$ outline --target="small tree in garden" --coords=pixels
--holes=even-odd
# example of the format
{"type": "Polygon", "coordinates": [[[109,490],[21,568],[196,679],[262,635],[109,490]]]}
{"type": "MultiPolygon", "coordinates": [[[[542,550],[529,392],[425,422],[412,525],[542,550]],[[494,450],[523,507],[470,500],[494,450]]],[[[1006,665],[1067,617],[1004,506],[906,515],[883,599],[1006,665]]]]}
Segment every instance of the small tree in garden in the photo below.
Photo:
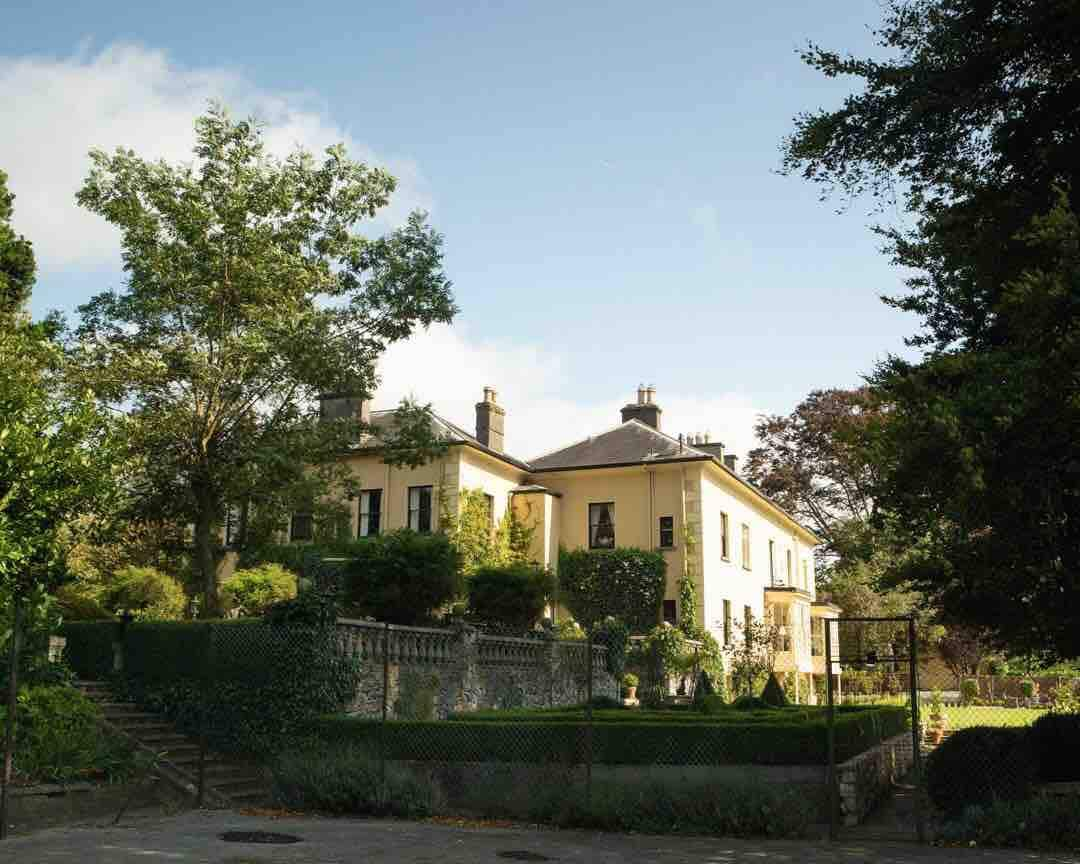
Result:
{"type": "Polygon", "coordinates": [[[268,563],[255,568],[238,570],[222,584],[222,597],[225,608],[238,616],[260,616],[275,603],[295,597],[297,590],[297,575],[278,564],[268,563]]]}
{"type": "Polygon", "coordinates": [[[768,620],[760,620],[752,616],[748,620],[734,623],[739,635],[727,649],[728,666],[732,679],[733,688],[736,693],[752,695],[757,684],[775,671],[775,648],[779,629],[768,620]]]}
{"type": "Polygon", "coordinates": [[[468,605],[473,615],[485,622],[520,632],[531,630],[540,620],[547,602],[554,592],[555,580],[550,571],[537,565],[519,563],[502,566],[482,567],[472,574],[468,583],[468,605]]]}
{"type": "Polygon", "coordinates": [[[650,631],[659,621],[666,581],[666,562],[662,554],[633,548],[618,548],[609,550],[560,550],[559,567],[559,600],[586,629],[609,615],[619,619],[634,632],[650,631]]]}
{"type": "Polygon", "coordinates": [[[126,612],[139,619],[156,620],[176,620],[182,618],[186,605],[186,598],[181,584],[174,578],[153,568],[128,566],[115,573],[108,588],[101,598],[106,608],[116,612],[126,612]]]}

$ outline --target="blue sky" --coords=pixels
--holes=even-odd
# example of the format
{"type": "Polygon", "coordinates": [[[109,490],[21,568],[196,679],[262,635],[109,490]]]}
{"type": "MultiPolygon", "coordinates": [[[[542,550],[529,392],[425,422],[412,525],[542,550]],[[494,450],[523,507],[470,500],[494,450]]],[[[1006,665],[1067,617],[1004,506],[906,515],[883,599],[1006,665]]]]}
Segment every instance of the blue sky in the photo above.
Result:
{"type": "Polygon", "coordinates": [[[239,111],[259,110],[283,143],[317,146],[344,138],[360,155],[385,163],[403,177],[400,200],[387,225],[412,206],[424,206],[446,239],[446,263],[462,312],[452,331],[428,335],[388,357],[384,402],[411,389],[464,423],[483,384],[499,386],[524,457],[618,419],[612,412],[642,381],[656,384],[669,431],[709,431],[745,448],[754,413],[788,411],[812,388],[853,385],[886,353],[899,350],[917,322],[882,305],[878,295],[900,290],[900,276],[880,253],[865,203],[839,216],[805,180],[777,176],[780,142],[798,111],[838,104],[854,82],[824,79],[801,64],[796,51],[809,39],[860,54],[875,52],[870,28],[881,19],[877,2],[807,3],[428,3],[360,4],[331,1],[315,5],[206,3],[29,4],[6,12],[0,39],[0,126],[21,131],[0,145],[0,160],[17,194],[16,225],[37,243],[41,273],[32,308],[71,310],[98,290],[120,284],[115,237],[71,209],[87,146],[127,146],[175,159],[190,151],[190,122],[207,97],[220,96],[239,111]]]}

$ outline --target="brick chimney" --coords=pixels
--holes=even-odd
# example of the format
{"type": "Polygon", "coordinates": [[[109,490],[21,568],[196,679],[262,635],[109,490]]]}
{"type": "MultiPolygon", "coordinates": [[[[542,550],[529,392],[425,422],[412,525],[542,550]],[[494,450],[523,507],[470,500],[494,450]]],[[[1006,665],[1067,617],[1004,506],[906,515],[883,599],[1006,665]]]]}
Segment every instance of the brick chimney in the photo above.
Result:
{"type": "Polygon", "coordinates": [[[497,404],[497,393],[492,387],[485,387],[483,401],[476,404],[476,438],[484,445],[500,453],[504,451],[504,430],[505,410],[497,404]]]}
{"type": "Polygon", "coordinates": [[[370,423],[370,401],[359,395],[343,393],[329,393],[319,395],[321,420],[333,420],[351,418],[365,424],[370,423]]]}
{"type": "Polygon", "coordinates": [[[628,404],[621,409],[622,422],[625,423],[633,419],[637,420],[659,431],[662,411],[655,401],[656,389],[652,386],[646,387],[642,384],[637,391],[637,402],[628,404]]]}
{"type": "Polygon", "coordinates": [[[727,454],[723,456],[724,465],[733,473],[737,473],[737,457],[732,454],[727,454]]]}

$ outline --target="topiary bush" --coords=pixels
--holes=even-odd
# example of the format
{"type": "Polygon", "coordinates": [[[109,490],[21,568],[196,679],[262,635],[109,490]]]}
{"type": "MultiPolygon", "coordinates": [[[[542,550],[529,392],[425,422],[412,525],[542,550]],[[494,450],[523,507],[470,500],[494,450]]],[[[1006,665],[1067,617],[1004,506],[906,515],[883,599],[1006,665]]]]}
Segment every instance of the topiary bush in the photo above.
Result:
{"type": "Polygon", "coordinates": [[[783,688],[780,684],[775,673],[771,673],[761,695],[761,700],[767,705],[771,707],[778,708],[786,707],[789,703],[783,688]]]}
{"type": "Polygon", "coordinates": [[[530,563],[514,563],[509,565],[481,567],[475,571],[468,581],[468,606],[472,615],[487,624],[511,631],[526,632],[533,629],[541,619],[549,597],[555,592],[555,578],[548,569],[530,563]]]}
{"type": "Polygon", "coordinates": [[[737,698],[731,703],[731,707],[740,711],[752,711],[768,709],[770,706],[766,703],[762,697],[753,696],[749,694],[743,694],[737,698]]]}
{"type": "Polygon", "coordinates": [[[619,679],[625,669],[629,639],[629,632],[624,623],[614,617],[608,616],[593,627],[592,632],[593,644],[605,647],[605,668],[612,677],[619,679]]]}
{"type": "Polygon", "coordinates": [[[977,680],[972,678],[966,678],[961,681],[960,692],[960,697],[961,705],[966,706],[974,705],[979,700],[979,688],[977,680]]]}
{"type": "Polygon", "coordinates": [[[369,616],[388,623],[404,625],[423,625],[431,622],[438,612],[462,593],[459,553],[444,534],[423,534],[403,529],[353,544],[350,550],[351,559],[343,565],[344,599],[350,615],[369,616]]]}
{"type": "Polygon", "coordinates": [[[116,571],[104,592],[102,602],[108,608],[117,612],[127,612],[141,620],[177,620],[183,617],[187,601],[182,586],[178,580],[151,567],[128,566],[116,571]]]}
{"type": "Polygon", "coordinates": [[[666,560],[662,554],[633,548],[619,548],[608,550],[559,550],[559,599],[570,611],[574,618],[588,627],[611,615],[622,621],[634,632],[648,631],[658,623],[666,585],[666,560]]]}
{"type": "Polygon", "coordinates": [[[221,596],[224,607],[228,612],[240,617],[257,617],[263,615],[273,604],[296,597],[298,576],[279,564],[267,563],[253,568],[238,570],[221,584],[221,596]]]}
{"type": "Polygon", "coordinates": [[[1035,758],[1026,729],[987,727],[970,727],[955,732],[929,755],[926,766],[927,791],[934,804],[948,816],[958,816],[967,806],[997,801],[1018,801],[1029,797],[1036,774],[1035,758]]]}
{"type": "Polygon", "coordinates": [[[1046,782],[1080,782],[1080,714],[1064,714],[1053,713],[1040,716],[1028,730],[1036,761],[1039,780],[1046,782]]]}

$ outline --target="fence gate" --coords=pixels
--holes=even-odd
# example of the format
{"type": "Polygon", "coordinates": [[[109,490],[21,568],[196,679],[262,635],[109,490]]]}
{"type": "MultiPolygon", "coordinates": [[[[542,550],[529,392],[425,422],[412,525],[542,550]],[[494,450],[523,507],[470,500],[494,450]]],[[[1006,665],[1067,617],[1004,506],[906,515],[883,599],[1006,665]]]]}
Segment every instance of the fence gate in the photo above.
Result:
{"type": "Polygon", "coordinates": [[[869,839],[875,837],[925,840],[925,809],[921,789],[922,767],[918,670],[918,650],[915,618],[908,617],[840,617],[825,620],[825,646],[828,762],[827,781],[830,838],[836,840],[843,836],[869,839]],[[905,705],[910,713],[911,735],[911,767],[905,776],[891,776],[891,787],[877,795],[865,794],[868,786],[858,781],[853,766],[839,760],[836,738],[837,705],[882,702],[905,705]],[[844,692],[845,672],[865,673],[876,682],[872,688],[858,686],[862,675],[847,676],[847,681],[856,692],[844,692]]]}

